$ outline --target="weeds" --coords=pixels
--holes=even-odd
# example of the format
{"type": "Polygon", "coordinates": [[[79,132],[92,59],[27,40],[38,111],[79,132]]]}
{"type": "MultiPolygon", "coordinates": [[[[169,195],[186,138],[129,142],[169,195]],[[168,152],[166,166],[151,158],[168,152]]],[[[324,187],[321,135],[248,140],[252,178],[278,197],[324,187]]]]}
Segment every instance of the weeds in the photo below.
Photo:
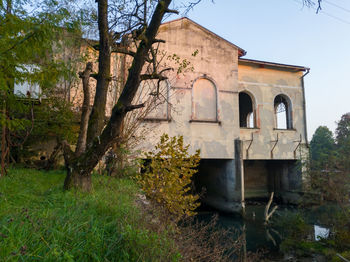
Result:
{"type": "Polygon", "coordinates": [[[180,255],[172,249],[172,242],[168,240],[166,234],[158,234],[143,227],[143,220],[138,209],[133,203],[135,195],[139,190],[131,180],[111,179],[104,177],[94,177],[94,192],[90,194],[79,192],[63,192],[61,186],[65,175],[64,172],[42,172],[31,170],[15,170],[10,170],[10,175],[0,180],[0,261],[7,261],[144,261],[177,261],[180,255]]]}

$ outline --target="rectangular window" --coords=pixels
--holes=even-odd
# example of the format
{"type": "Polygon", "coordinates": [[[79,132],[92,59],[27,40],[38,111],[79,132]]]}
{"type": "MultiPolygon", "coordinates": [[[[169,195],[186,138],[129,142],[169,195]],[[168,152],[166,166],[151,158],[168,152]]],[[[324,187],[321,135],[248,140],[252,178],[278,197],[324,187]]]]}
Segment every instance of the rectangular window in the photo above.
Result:
{"type": "Polygon", "coordinates": [[[20,96],[35,98],[39,98],[39,97],[41,93],[41,89],[38,83],[35,83],[29,80],[30,76],[36,72],[34,71],[40,70],[39,66],[35,65],[24,65],[21,67],[16,69],[21,73],[23,73],[23,78],[27,78],[28,79],[23,81],[17,80],[15,81],[14,88],[14,94],[20,96]]]}
{"type": "Polygon", "coordinates": [[[169,86],[167,81],[163,81],[159,82],[159,87],[158,84],[158,80],[148,80],[142,82],[138,92],[138,96],[137,100],[141,103],[145,103],[145,107],[143,108],[144,116],[144,120],[170,120],[169,113],[170,110],[169,105],[169,86]]]}

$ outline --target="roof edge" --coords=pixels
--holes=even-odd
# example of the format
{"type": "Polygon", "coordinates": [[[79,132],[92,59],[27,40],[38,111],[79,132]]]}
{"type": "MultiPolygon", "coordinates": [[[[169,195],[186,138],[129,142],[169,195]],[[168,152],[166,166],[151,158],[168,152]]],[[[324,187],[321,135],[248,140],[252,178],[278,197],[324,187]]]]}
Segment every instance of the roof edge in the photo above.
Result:
{"type": "Polygon", "coordinates": [[[223,40],[229,44],[237,48],[239,52],[239,57],[245,56],[247,52],[245,50],[229,41],[220,36],[206,28],[187,17],[183,17],[179,18],[162,23],[161,26],[167,24],[178,21],[183,20],[187,20],[194,24],[198,27],[207,32],[213,35],[218,38],[222,39],[223,40]]]}
{"type": "Polygon", "coordinates": [[[273,67],[279,67],[289,69],[293,69],[299,71],[306,71],[310,70],[310,68],[302,66],[292,65],[279,63],[264,61],[250,59],[244,58],[239,58],[239,62],[251,63],[261,65],[265,65],[273,67]]]}

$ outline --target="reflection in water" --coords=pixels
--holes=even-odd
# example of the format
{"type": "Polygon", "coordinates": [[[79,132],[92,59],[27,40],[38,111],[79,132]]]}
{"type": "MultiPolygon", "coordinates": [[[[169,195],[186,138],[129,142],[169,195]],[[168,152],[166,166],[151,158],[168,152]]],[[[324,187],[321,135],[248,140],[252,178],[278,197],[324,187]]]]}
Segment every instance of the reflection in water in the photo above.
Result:
{"type": "MultiPolygon", "coordinates": [[[[217,228],[229,229],[233,228],[240,231],[243,245],[240,255],[240,261],[244,262],[249,261],[249,254],[260,251],[264,251],[264,257],[275,258],[279,260],[273,260],[278,262],[283,255],[280,251],[280,245],[283,239],[284,233],[284,228],[279,228],[272,223],[266,225],[264,219],[265,205],[248,205],[246,208],[245,220],[239,214],[232,214],[218,213],[218,219],[217,228]]],[[[273,218],[277,220],[285,215],[298,211],[297,209],[289,206],[280,206],[273,216],[273,218]]],[[[214,212],[206,212],[198,215],[199,219],[203,221],[209,221],[214,212]]],[[[323,230],[318,226],[314,236],[321,234],[325,236],[326,231],[323,230]]],[[[232,260],[236,261],[237,257],[232,260]]]]}
{"type": "MultiPolygon", "coordinates": [[[[219,213],[218,217],[217,228],[230,229],[234,228],[240,232],[242,247],[241,251],[239,255],[240,256],[239,261],[246,262],[253,260],[249,260],[249,254],[261,250],[268,251],[269,253],[273,252],[277,253],[279,249],[279,245],[281,241],[280,235],[276,229],[270,227],[264,226],[264,206],[258,206],[253,208],[253,210],[251,206],[248,206],[246,212],[246,218],[244,221],[240,215],[228,214],[219,213]]],[[[215,212],[207,212],[198,215],[199,219],[203,221],[209,221],[215,212]]],[[[237,256],[232,260],[237,262],[237,256]]],[[[237,238],[237,234],[232,236],[237,238]]]]}
{"type": "MultiPolygon", "coordinates": [[[[264,214],[265,206],[261,205],[262,206],[246,206],[246,216],[244,221],[240,215],[226,214],[219,214],[218,226],[226,228],[231,228],[233,227],[240,230],[245,235],[246,241],[246,250],[254,252],[261,249],[276,250],[276,252],[281,241],[281,236],[277,229],[264,225],[264,214]]],[[[280,210],[279,212],[284,212],[280,210]]]]}
{"type": "MultiPolygon", "coordinates": [[[[278,223],[271,223],[267,225],[264,222],[264,215],[265,205],[247,205],[245,219],[243,219],[240,215],[220,213],[218,215],[218,222],[216,228],[231,229],[233,228],[239,230],[242,240],[242,248],[239,261],[247,262],[256,260],[249,260],[249,254],[259,251],[263,251],[264,257],[273,258],[273,261],[282,261],[284,254],[280,250],[280,245],[285,235],[288,228],[277,226],[278,223]]],[[[319,226],[319,218],[323,215],[311,212],[311,211],[306,214],[308,218],[308,223],[310,226],[311,232],[304,232],[309,235],[310,239],[318,240],[319,237],[326,238],[330,235],[330,230],[326,228],[319,226]]],[[[290,206],[280,206],[273,216],[273,220],[278,221],[286,217],[290,217],[297,213],[303,211],[290,206]]],[[[211,212],[199,213],[198,218],[203,221],[209,221],[215,212],[211,212]]],[[[237,262],[237,256],[232,260],[237,262]]],[[[231,237],[238,237],[236,235],[231,237]]]]}

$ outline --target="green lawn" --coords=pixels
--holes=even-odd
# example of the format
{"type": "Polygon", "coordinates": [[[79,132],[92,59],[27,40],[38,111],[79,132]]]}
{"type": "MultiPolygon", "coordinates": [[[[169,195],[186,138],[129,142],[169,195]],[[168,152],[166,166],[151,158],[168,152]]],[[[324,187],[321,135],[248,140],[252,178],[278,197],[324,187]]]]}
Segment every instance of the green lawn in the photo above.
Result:
{"type": "Polygon", "coordinates": [[[62,189],[65,173],[61,171],[48,172],[25,169],[11,169],[8,177],[0,178],[0,261],[176,261],[181,257],[174,249],[171,241],[167,239],[166,235],[161,236],[147,230],[137,207],[134,203],[135,195],[138,191],[137,187],[131,180],[95,176],[93,180],[95,190],[90,194],[72,191],[65,193],[62,189]]]}

